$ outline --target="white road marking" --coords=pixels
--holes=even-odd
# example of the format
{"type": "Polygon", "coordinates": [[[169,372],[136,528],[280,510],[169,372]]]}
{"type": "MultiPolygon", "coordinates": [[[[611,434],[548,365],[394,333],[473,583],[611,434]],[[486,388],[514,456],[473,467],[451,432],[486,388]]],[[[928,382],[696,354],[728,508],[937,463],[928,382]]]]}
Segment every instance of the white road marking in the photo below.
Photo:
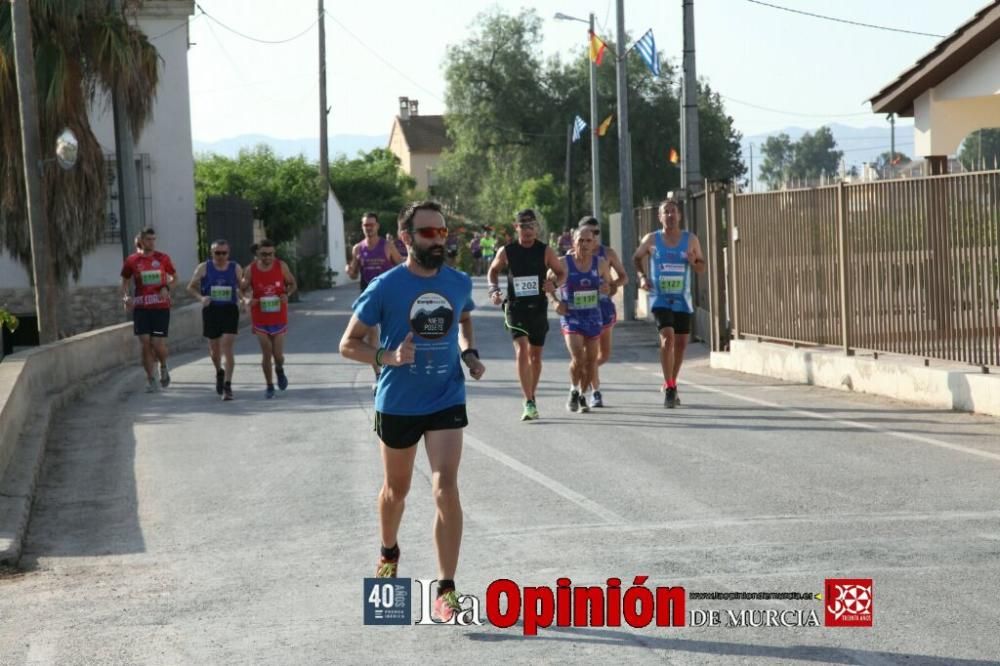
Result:
{"type": "Polygon", "coordinates": [[[570,501],[607,522],[611,523],[624,524],[628,522],[624,518],[566,486],[476,438],[469,435],[467,430],[464,436],[465,445],[505,465],[529,479],[547,488],[558,495],[570,501]]]}
{"type": "Polygon", "coordinates": [[[815,419],[822,420],[880,433],[896,438],[918,442],[945,449],[989,459],[1000,462],[1000,454],[989,452],[920,435],[889,430],[870,424],[815,412],[786,406],[773,402],[747,396],[685,380],[678,380],[679,384],[687,385],[701,390],[726,396],[735,399],[815,419]]]}

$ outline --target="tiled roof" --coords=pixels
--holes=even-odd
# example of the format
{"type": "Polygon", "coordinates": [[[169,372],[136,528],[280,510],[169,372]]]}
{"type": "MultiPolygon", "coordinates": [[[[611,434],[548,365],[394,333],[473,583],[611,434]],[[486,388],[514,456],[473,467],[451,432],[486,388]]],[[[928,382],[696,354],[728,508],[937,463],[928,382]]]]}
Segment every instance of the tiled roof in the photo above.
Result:
{"type": "Polygon", "coordinates": [[[980,10],[969,20],[940,42],[930,51],[869,100],[875,113],[894,113],[904,116],[912,116],[914,100],[929,89],[938,85],[965,65],[1000,38],[1000,0],[995,0],[980,10]]]}
{"type": "Polygon", "coordinates": [[[411,153],[425,153],[438,154],[450,145],[445,128],[444,116],[440,115],[421,116],[417,115],[404,119],[396,117],[403,134],[406,143],[411,153]]]}

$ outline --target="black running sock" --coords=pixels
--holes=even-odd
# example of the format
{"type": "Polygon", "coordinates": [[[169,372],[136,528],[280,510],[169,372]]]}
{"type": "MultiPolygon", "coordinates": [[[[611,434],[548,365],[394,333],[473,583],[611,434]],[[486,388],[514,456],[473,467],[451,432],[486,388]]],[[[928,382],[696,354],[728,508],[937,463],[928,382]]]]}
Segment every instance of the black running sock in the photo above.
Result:
{"type": "Polygon", "coordinates": [[[381,546],[381,556],[385,559],[393,561],[398,560],[400,553],[400,551],[397,544],[390,548],[386,548],[385,546],[381,546]]]}
{"type": "Polygon", "coordinates": [[[231,382],[229,381],[225,381],[224,385],[226,389],[231,389],[231,382]]]}
{"type": "Polygon", "coordinates": [[[275,369],[277,374],[279,374],[279,375],[284,373],[282,364],[276,364],[275,369]]]}
{"type": "Polygon", "coordinates": [[[455,591],[455,585],[454,580],[450,579],[438,580],[437,592],[437,596],[439,597],[449,591],[455,591]]]}

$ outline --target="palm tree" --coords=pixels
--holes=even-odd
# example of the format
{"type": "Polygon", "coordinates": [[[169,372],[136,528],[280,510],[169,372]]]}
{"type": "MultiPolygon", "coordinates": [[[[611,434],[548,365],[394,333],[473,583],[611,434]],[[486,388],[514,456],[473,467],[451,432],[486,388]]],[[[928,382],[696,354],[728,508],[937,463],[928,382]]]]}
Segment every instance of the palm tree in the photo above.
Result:
{"type": "MultiPolygon", "coordinates": [[[[70,128],[80,141],[77,167],[67,172],[48,162],[43,169],[43,190],[50,232],[50,247],[58,283],[65,284],[68,275],[78,280],[84,255],[96,245],[105,226],[108,182],[104,154],[91,128],[87,110],[110,106],[107,102],[111,90],[121,91],[130,125],[136,138],[151,115],[158,78],[158,55],[156,49],[123,12],[114,12],[104,0],[31,0],[32,28],[42,146],[51,147],[64,127],[70,128]]],[[[31,254],[27,217],[10,8],[0,7],[0,130],[0,249],[5,249],[30,270],[31,254]]],[[[133,18],[139,2],[129,2],[126,10],[133,18]]]]}

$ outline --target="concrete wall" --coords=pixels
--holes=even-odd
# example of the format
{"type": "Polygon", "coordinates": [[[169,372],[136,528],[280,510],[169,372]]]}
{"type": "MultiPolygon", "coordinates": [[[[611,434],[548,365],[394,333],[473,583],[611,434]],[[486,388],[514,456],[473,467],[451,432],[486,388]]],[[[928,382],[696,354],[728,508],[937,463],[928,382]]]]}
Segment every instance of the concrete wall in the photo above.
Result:
{"type": "Polygon", "coordinates": [[[829,348],[794,348],[784,345],[743,340],[732,340],[729,352],[712,352],[711,367],[760,375],[791,382],[804,383],[830,388],[874,394],[942,409],[953,409],[1000,416],[1000,375],[983,373],[978,369],[937,362],[925,367],[921,359],[898,355],[880,354],[877,360],[871,356],[847,356],[840,350],[829,348]]]}
{"type": "Polygon", "coordinates": [[[329,230],[328,239],[329,244],[328,251],[328,262],[330,269],[337,273],[333,279],[333,285],[339,285],[350,281],[346,274],[347,261],[346,234],[343,208],[336,196],[331,189],[328,205],[328,225],[329,230]]]}
{"type": "MultiPolygon", "coordinates": [[[[22,431],[32,415],[34,409],[50,395],[56,393],[73,384],[126,364],[138,364],[139,348],[134,336],[131,323],[123,323],[67,338],[51,344],[19,352],[5,358],[0,364],[0,480],[15,451],[22,431]]],[[[196,304],[172,310],[169,343],[173,346],[193,343],[201,337],[201,306],[196,304]]]]}

